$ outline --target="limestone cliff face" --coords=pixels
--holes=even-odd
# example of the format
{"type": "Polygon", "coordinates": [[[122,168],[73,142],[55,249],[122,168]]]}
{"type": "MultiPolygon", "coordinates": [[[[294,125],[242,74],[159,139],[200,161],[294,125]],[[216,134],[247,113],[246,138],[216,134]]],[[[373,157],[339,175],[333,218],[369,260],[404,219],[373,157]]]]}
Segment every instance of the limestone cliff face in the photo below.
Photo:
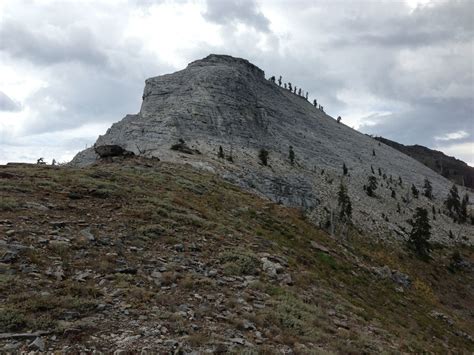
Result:
{"type": "MultiPolygon", "coordinates": [[[[431,210],[435,206],[436,220],[432,220],[434,239],[448,243],[458,240],[472,244],[474,233],[473,226],[453,224],[448,217],[438,213],[452,183],[420,163],[388,146],[337,122],[303,98],[265,79],[263,71],[246,60],[222,55],[212,55],[191,63],[184,70],[146,80],[142,106],[138,114],[127,116],[98,138],[96,146],[114,144],[140,155],[191,164],[199,168],[210,170],[247,189],[289,206],[300,207],[317,223],[326,224],[332,212],[337,210],[337,192],[341,181],[348,187],[354,210],[353,220],[358,225],[382,237],[403,235],[403,230],[416,207],[423,206],[431,210]],[[368,197],[363,188],[371,174],[377,177],[379,186],[374,197],[368,197]],[[429,200],[421,195],[423,183],[426,177],[432,182],[435,199],[429,200]],[[169,148],[181,141],[201,154],[186,154],[169,148]],[[257,152],[263,148],[269,152],[268,167],[260,164],[257,152]],[[410,191],[413,183],[420,191],[420,197],[413,198],[410,191]],[[295,165],[291,164],[288,157],[291,145],[295,154],[295,165]],[[221,146],[225,156],[232,157],[233,162],[217,157],[221,146]],[[349,168],[348,175],[343,175],[342,164],[349,168]],[[450,229],[456,240],[448,239],[450,229]]],[[[92,148],[78,154],[70,164],[82,166],[92,163],[98,158],[92,148]]]]}

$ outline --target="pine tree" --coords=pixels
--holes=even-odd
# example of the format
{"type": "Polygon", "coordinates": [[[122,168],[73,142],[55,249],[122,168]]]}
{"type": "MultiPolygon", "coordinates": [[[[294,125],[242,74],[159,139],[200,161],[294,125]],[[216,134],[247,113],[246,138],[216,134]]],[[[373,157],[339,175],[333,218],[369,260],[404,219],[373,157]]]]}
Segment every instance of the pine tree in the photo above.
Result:
{"type": "Polygon", "coordinates": [[[377,189],[378,185],[377,180],[375,176],[369,176],[368,179],[368,185],[366,189],[366,192],[368,196],[373,197],[375,196],[375,190],[377,189]]]}
{"type": "Polygon", "coordinates": [[[294,150],[293,152],[293,147],[291,146],[289,146],[289,158],[291,165],[294,165],[295,155],[294,150]]]}
{"type": "Polygon", "coordinates": [[[391,196],[392,198],[396,198],[396,193],[394,189],[392,189],[391,192],[391,196]]]}
{"type": "Polygon", "coordinates": [[[348,169],[345,163],[343,163],[343,168],[342,166],[343,170],[343,174],[344,176],[348,174],[348,169]]]}
{"type": "Polygon", "coordinates": [[[408,242],[409,247],[415,252],[417,256],[423,259],[427,259],[431,250],[431,246],[429,242],[431,235],[431,228],[428,217],[428,211],[424,208],[418,207],[414,215],[413,214],[413,219],[408,221],[408,222],[412,227],[409,237],[408,242]]]}
{"type": "Polygon", "coordinates": [[[343,183],[341,183],[339,187],[338,196],[338,205],[340,209],[340,213],[339,214],[341,220],[343,220],[350,221],[352,216],[352,207],[350,199],[347,192],[347,188],[345,187],[343,183]]]}
{"type": "Polygon", "coordinates": [[[382,176],[382,172],[380,166],[378,169],[378,175],[381,176],[382,176]]]}
{"type": "Polygon", "coordinates": [[[468,215],[467,212],[467,206],[469,202],[469,197],[466,193],[461,201],[459,217],[461,223],[465,223],[467,220],[468,215]]]}
{"type": "Polygon", "coordinates": [[[429,199],[433,199],[432,188],[431,182],[426,178],[425,177],[424,184],[423,189],[424,187],[423,195],[429,199]]]}
{"type": "Polygon", "coordinates": [[[459,197],[458,190],[455,184],[454,183],[451,189],[448,194],[445,204],[449,212],[449,215],[454,219],[452,220],[456,220],[460,213],[461,207],[460,199],[459,197]]]}
{"type": "Polygon", "coordinates": [[[258,156],[260,160],[262,165],[267,166],[268,162],[268,156],[269,154],[267,150],[263,148],[261,148],[259,152],[258,156]]]}
{"type": "Polygon", "coordinates": [[[419,191],[413,183],[411,188],[412,194],[414,198],[418,198],[419,194],[419,191]]]}
{"type": "Polygon", "coordinates": [[[225,157],[224,154],[222,146],[219,146],[218,156],[219,158],[223,158],[225,157]]]}

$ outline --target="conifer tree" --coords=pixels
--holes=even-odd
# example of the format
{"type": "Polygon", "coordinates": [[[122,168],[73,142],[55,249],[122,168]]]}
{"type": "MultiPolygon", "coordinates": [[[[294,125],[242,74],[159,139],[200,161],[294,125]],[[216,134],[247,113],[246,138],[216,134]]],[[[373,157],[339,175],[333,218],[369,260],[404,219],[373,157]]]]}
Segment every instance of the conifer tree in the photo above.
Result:
{"type": "Polygon", "coordinates": [[[224,154],[222,146],[219,146],[218,156],[219,158],[223,158],[225,157],[224,154]]]}
{"type": "Polygon", "coordinates": [[[294,165],[295,155],[294,150],[293,152],[293,147],[291,146],[289,146],[289,158],[291,165],[294,165]]]}
{"type": "Polygon", "coordinates": [[[431,250],[431,246],[429,242],[431,235],[431,227],[429,223],[428,214],[427,210],[424,208],[418,207],[412,219],[407,222],[413,227],[409,236],[408,243],[409,247],[414,251],[417,256],[423,259],[427,259],[431,250]]]}
{"type": "Polygon", "coordinates": [[[460,211],[459,215],[460,223],[465,223],[467,220],[468,215],[467,212],[467,206],[469,202],[469,197],[466,193],[463,197],[462,201],[461,199],[460,211]]]}
{"type": "Polygon", "coordinates": [[[268,156],[269,154],[267,150],[263,148],[261,148],[259,152],[258,156],[260,160],[262,165],[267,166],[268,162],[268,156]]]}
{"type": "Polygon", "coordinates": [[[348,169],[345,163],[343,163],[343,168],[342,166],[343,170],[343,174],[344,176],[348,174],[348,169]]]}
{"type": "Polygon", "coordinates": [[[414,198],[418,198],[419,194],[419,191],[413,183],[411,188],[412,194],[414,198]]]}
{"type": "Polygon", "coordinates": [[[424,184],[423,189],[424,187],[423,195],[429,199],[433,199],[432,188],[431,182],[426,178],[425,177],[424,184]]]}
{"type": "Polygon", "coordinates": [[[455,184],[454,183],[451,189],[448,194],[447,198],[445,202],[445,205],[449,212],[449,214],[455,221],[460,214],[461,206],[458,190],[455,184]]]}
{"type": "Polygon", "coordinates": [[[338,205],[340,209],[339,215],[340,219],[345,221],[349,221],[351,220],[352,212],[352,207],[350,199],[347,192],[347,189],[343,183],[341,182],[338,193],[338,205]]]}
{"type": "Polygon", "coordinates": [[[377,180],[375,176],[369,176],[368,181],[368,185],[366,189],[366,192],[368,196],[373,197],[375,196],[375,190],[377,189],[378,185],[377,180]]]}

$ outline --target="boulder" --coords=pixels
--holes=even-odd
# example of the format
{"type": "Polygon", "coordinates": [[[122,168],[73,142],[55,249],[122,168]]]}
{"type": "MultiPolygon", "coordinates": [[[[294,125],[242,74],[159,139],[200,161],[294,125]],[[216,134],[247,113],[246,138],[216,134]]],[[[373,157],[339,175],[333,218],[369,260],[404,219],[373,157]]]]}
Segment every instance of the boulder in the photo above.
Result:
{"type": "Polygon", "coordinates": [[[98,146],[95,146],[94,149],[97,154],[102,158],[118,156],[133,155],[134,155],[134,153],[126,150],[120,146],[118,145],[102,145],[98,146]]]}

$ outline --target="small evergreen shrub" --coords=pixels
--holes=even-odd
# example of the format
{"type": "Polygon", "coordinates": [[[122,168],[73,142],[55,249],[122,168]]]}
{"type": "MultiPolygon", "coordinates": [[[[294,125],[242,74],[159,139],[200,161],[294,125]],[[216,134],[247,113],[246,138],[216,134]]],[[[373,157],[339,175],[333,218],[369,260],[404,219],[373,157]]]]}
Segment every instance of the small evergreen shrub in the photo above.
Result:
{"type": "Polygon", "coordinates": [[[219,146],[218,157],[219,158],[223,159],[225,156],[224,157],[224,152],[222,146],[219,146]]]}
{"type": "Polygon", "coordinates": [[[424,188],[423,195],[426,197],[431,200],[432,198],[433,200],[432,186],[430,181],[426,178],[425,177],[424,183],[423,190],[424,188]]]}
{"type": "Polygon", "coordinates": [[[262,148],[261,148],[259,152],[258,156],[262,165],[267,166],[268,164],[268,159],[269,153],[266,149],[262,148]]]}
{"type": "Polygon", "coordinates": [[[369,176],[368,179],[368,184],[366,187],[366,192],[368,196],[373,197],[375,196],[375,190],[377,189],[378,185],[377,180],[375,176],[369,176]]]}
{"type": "Polygon", "coordinates": [[[289,146],[289,158],[291,165],[294,165],[295,158],[295,154],[293,150],[293,147],[291,146],[289,146]]]}

